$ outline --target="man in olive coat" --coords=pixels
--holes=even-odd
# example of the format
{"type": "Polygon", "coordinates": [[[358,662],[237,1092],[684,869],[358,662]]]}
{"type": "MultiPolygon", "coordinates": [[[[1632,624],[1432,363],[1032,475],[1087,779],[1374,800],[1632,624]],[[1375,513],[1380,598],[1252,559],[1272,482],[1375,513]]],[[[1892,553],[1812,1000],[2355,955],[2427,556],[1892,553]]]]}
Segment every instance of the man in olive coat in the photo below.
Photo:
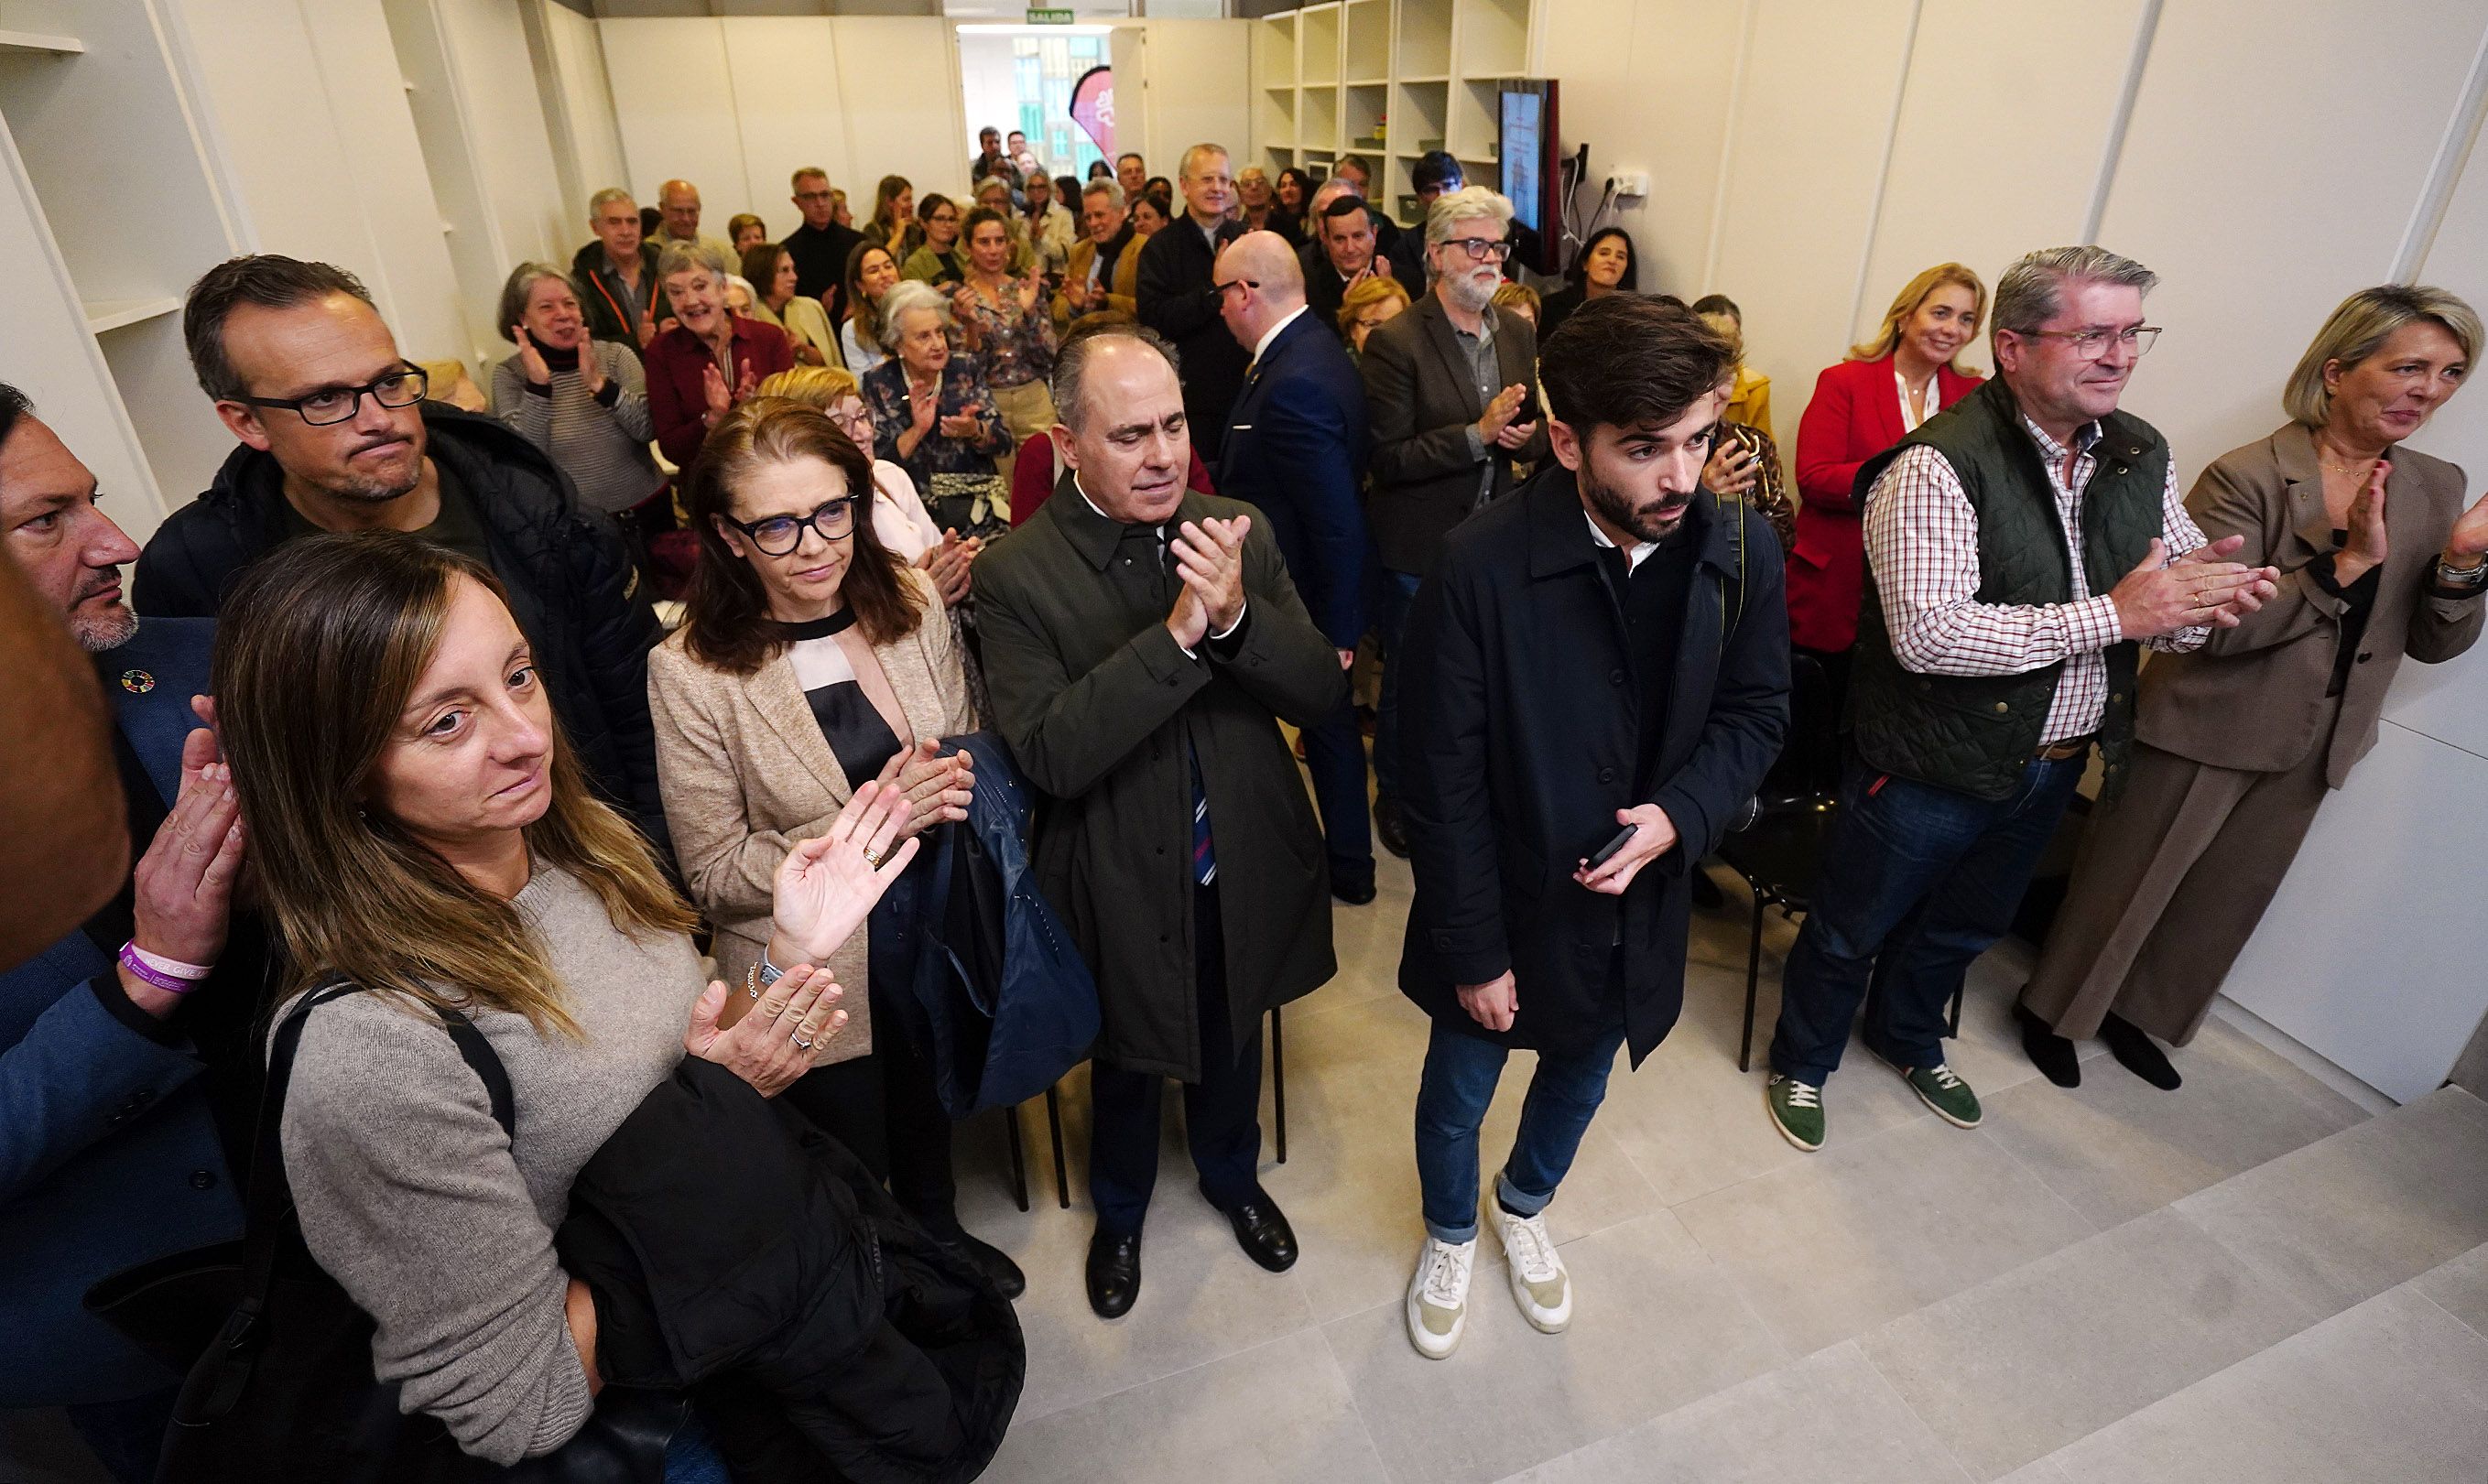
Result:
{"type": "Polygon", "coordinates": [[[1053,378],[1064,481],[1041,512],[977,562],[978,619],[994,718],[1024,775],[1046,795],[1033,850],[1041,885],[1094,969],[1104,1027],[1092,1073],[1091,1192],[1098,1216],[1087,1265],[1090,1303],[1103,1318],[1119,1317],[1138,1296],[1140,1233],[1155,1175],[1162,1078],[1184,1081],[1188,1138],[1204,1195],[1230,1218],[1246,1252],[1273,1272],[1293,1264],[1294,1236],[1258,1180],[1260,1017],[1319,986],[1335,973],[1321,831],[1277,720],[1308,727],[1343,704],[1345,680],[1335,653],[1295,594],[1264,519],[1248,505],[1186,491],[1191,443],[1172,350],[1156,333],[1127,322],[1084,332],[1065,341],[1053,378]]]}
{"type": "Polygon", "coordinates": [[[1765,518],[1741,501],[1719,502],[1699,484],[1720,410],[1712,390],[1733,362],[1727,345],[1685,310],[1636,294],[1617,294],[1577,310],[1546,343],[1538,367],[1549,399],[1554,464],[1451,533],[1415,601],[1404,650],[1402,759],[1415,890],[1399,979],[1403,992],[1434,1019],[1414,1120],[1427,1239],[1406,1297],[1407,1330],[1419,1353],[1441,1359],[1458,1344],[1480,1218],[1479,1131],[1512,1047],[1538,1052],[1520,1124],[1489,1202],[1517,1303],[1532,1326],[1551,1333],[1569,1325],[1573,1297],[1543,1216],[1603,1095],[1620,1044],[1638,1064],[1673,1027],[1682,1002],[1691,875],[1734,825],[1778,752],[1787,724],[1788,641],[1779,547],[1765,518]]]}

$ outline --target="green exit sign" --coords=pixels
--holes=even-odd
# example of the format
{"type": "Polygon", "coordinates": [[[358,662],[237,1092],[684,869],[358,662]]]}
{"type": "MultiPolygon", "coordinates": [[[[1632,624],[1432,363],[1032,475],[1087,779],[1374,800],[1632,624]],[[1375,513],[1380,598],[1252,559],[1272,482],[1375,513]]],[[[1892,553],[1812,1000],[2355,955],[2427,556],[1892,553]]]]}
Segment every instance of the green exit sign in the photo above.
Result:
{"type": "Polygon", "coordinates": [[[1033,25],[1068,25],[1074,23],[1074,12],[1069,9],[1040,9],[1031,8],[1026,13],[1027,23],[1033,25]]]}

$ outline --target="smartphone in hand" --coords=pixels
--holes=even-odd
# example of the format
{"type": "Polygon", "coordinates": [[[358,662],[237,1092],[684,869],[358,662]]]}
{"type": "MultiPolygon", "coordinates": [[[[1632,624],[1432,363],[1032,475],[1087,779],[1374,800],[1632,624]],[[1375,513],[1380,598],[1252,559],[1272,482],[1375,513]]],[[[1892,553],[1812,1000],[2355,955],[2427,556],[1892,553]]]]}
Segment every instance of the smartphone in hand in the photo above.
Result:
{"type": "Polygon", "coordinates": [[[1594,872],[1602,866],[1623,849],[1633,837],[1639,828],[1638,825],[1627,825],[1598,850],[1586,863],[1585,870],[1594,872]]]}

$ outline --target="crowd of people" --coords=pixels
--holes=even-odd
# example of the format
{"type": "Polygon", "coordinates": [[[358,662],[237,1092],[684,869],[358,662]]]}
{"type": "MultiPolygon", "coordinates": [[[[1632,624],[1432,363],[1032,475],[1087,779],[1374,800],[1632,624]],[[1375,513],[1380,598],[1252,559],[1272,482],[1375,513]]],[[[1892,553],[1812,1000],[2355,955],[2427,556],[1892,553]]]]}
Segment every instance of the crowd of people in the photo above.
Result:
{"type": "Polygon", "coordinates": [[[789,232],[746,215],[708,238],[693,183],[595,193],[578,256],[511,272],[488,415],[444,405],[347,267],[263,254],[218,265],[189,291],[183,328],[199,383],[238,443],[214,481],[138,546],[37,406],[0,384],[0,529],[13,566],[102,677],[133,864],[111,903],[0,980],[0,1252],[10,1264],[0,1405],[58,1405],[116,1477],[156,1478],[180,1371],[112,1317],[105,1279],[239,1237],[284,1276],[255,1374],[184,1397],[165,1477],[208,1477],[282,1379],[287,1415],[354,1419],[297,1435],[299,1477],[350,1444],[437,1471],[456,1453],[499,1466],[613,1449],[674,1480],[973,1475],[1006,1426],[1022,1361],[1006,1301],[1041,1281],[960,1224],[949,1149],[981,1065],[1048,1055],[1035,1025],[1079,1026],[1051,1077],[1090,1065],[1088,1302],[1110,1321],[1138,1302],[1166,1079],[1173,1078],[1201,1191],[1260,1267],[1288,1269],[1299,1242],[1258,1172],[1264,1017],[1335,976],[1332,910],[1374,902],[1376,845],[1413,870],[1399,986],[1431,1020],[1414,1120],[1424,1232],[1404,1298],[1411,1345],[1439,1360],[1460,1344],[1483,1225],[1533,1327],[1564,1330],[1577,1299],[1545,1219],[1622,1052],[1638,1067],[1679,1018],[1691,913],[1721,895],[1703,867],[1797,744],[1841,763],[1803,784],[1836,804],[1810,907],[1786,964],[1762,1112],[1794,1146],[1816,1151],[1852,1025],[1941,1119],[1975,1128],[1979,1100],[1944,1056],[1945,1008],[2013,912],[2094,759],[2104,778],[2064,904],[2015,1010],[2031,1061],[2070,1087],[2084,1037],[2163,1088],[2328,795],[2369,749],[2398,663],[2459,656],[2481,632],[2488,515],[2453,466],[2407,447],[2480,354],[2478,316],[2442,290],[2392,284],[2349,294],[2289,374],[2278,432],[2217,458],[2186,492],[2166,439],[2121,404],[2151,344],[2149,268],[2094,245],[2031,251],[1990,286],[1955,262],[1911,278],[1872,335],[1820,376],[1796,426],[1791,491],[1736,302],[1654,294],[1622,227],[1590,236],[1559,287],[1527,283],[1513,207],[1438,153],[1415,164],[1420,222],[1393,221],[1362,158],[1272,177],[1202,143],[1161,179],[1135,154],[1052,178],[1020,134],[985,129],[960,198],[884,177],[862,227],[824,170],[794,172],[789,232]],[[1489,1185],[1479,1132],[1511,1050],[1537,1053],[1518,1129],[1489,1185]]]}

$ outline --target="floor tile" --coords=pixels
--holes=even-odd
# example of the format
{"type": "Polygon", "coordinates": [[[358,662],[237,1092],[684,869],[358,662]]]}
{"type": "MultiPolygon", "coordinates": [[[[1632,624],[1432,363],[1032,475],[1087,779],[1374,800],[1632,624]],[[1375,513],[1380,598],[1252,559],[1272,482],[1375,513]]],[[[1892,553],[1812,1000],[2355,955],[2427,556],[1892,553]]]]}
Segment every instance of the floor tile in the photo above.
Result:
{"type": "Polygon", "coordinates": [[[1675,1208],[1696,1239],[1730,1274],[1783,1344],[1799,1354],[1833,1344],[2091,1235],[2093,1227],[1983,1134],[1929,1118],[1864,1139],[1839,1144],[1798,1165],[1775,1171],[1675,1208]]]}
{"type": "Polygon", "coordinates": [[[2484,1335],[2488,1335],[2488,1245],[2484,1245],[2414,1279],[2413,1287],[2484,1335]]]}
{"type": "Polygon", "coordinates": [[[2205,1481],[2253,1480],[2257,1484],[2477,1484],[2488,1453],[2488,1339],[2405,1287],[2383,1294],[2082,1440],[2052,1456],[2070,1484],[2201,1484],[2205,1481]]]}
{"type": "Polygon", "coordinates": [[[2457,1088],[2439,1091],[2185,1198],[2176,1208],[2319,1315],[2337,1311],[2488,1242],[2488,1106],[2457,1088]]]}
{"type": "Polygon", "coordinates": [[[1341,1374],[1318,1331],[1305,1330],[1227,1358],[1015,1426],[986,1476],[1000,1484],[1382,1484],[1388,1477],[1341,1374]]]}
{"type": "Polygon", "coordinates": [[[1450,1484],[1499,1479],[1778,1366],[1787,1358],[1716,1266],[1709,1262],[1672,1216],[1662,1211],[1563,1246],[1577,1294],[1575,1319],[1566,1334],[1545,1336],[1531,1329],[1511,1302],[1500,1252],[1490,1237],[1482,1241],[1462,1348],[1445,1361],[1425,1360],[1411,1348],[1398,1301],[1332,1322],[1323,1329],[1387,1466],[1401,1484],[1450,1484]]]}
{"type": "Polygon", "coordinates": [[[1790,1480],[1837,1478],[1843,1484],[1922,1484],[1963,1477],[1943,1447],[1880,1378],[1853,1342],[1818,1353],[1512,1477],[1508,1484],[1783,1484],[1790,1480]]]}
{"type": "Polygon", "coordinates": [[[1862,1339],[1865,1353],[1976,1481],[1996,1478],[2300,1330],[2314,1319],[2180,1216],[2163,1210],[2081,1242],[1875,1330],[1862,1339]]]}
{"type": "Polygon", "coordinates": [[[2240,1033],[2215,1022],[2188,1048],[2173,1054],[2186,1081],[2178,1090],[2162,1092],[2106,1057],[2086,1063],[2081,1086],[2062,1090],[2040,1077],[1986,1099],[1987,1132],[2045,1183],[2091,1219],[2105,1226],[2128,1220],[2304,1146],[2364,1118],[2364,1112],[2240,1033]]]}

